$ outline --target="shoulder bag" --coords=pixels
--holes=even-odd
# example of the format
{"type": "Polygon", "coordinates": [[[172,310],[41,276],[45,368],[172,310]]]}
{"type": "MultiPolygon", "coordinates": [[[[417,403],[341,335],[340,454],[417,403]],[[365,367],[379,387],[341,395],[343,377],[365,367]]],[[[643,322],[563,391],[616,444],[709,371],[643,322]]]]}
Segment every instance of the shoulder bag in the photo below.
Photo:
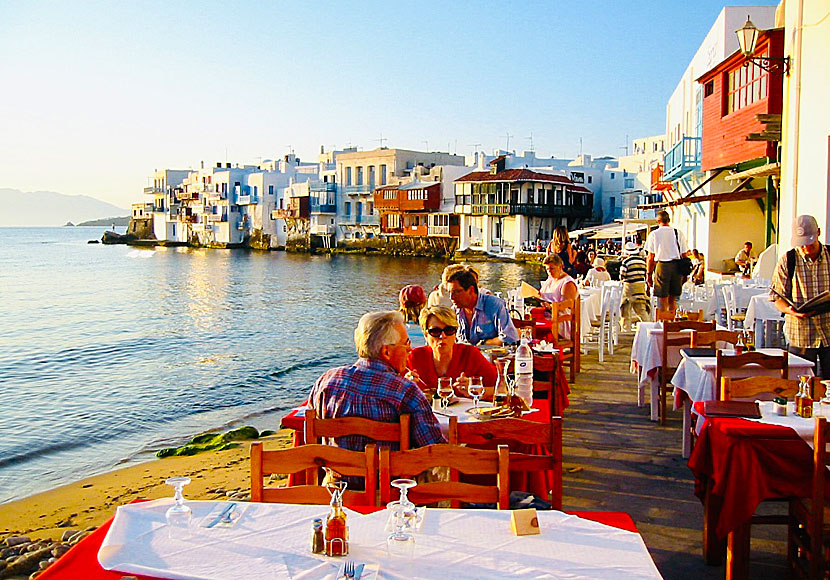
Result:
{"type": "Polygon", "coordinates": [[[680,259],[674,260],[677,264],[679,273],[684,277],[688,277],[693,271],[694,267],[690,258],[682,256],[682,252],[679,245],[679,236],[677,228],[673,228],[674,230],[679,255],[681,255],[680,259]]]}

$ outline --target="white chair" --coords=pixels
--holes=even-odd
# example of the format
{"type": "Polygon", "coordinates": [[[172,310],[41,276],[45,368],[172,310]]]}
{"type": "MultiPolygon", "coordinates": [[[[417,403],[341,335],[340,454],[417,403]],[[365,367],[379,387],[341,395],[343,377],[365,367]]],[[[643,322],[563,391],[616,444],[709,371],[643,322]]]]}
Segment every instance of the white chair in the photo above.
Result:
{"type": "Polygon", "coordinates": [[[737,306],[735,285],[726,284],[721,287],[726,315],[726,326],[730,331],[743,329],[743,323],[746,317],[744,309],[743,313],[737,306]]]}
{"type": "Polygon", "coordinates": [[[608,346],[609,354],[614,355],[614,347],[618,344],[620,331],[621,308],[622,294],[622,282],[604,282],[602,286],[601,309],[598,331],[599,329],[598,344],[599,352],[598,354],[600,362],[604,362],[604,354],[605,346],[608,346]]]}

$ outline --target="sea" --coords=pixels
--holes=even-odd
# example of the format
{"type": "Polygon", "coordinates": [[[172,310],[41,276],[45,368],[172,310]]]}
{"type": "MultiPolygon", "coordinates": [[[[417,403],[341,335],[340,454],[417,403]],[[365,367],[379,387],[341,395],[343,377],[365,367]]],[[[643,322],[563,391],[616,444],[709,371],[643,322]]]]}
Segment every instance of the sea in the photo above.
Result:
{"type": "MultiPolygon", "coordinates": [[[[397,291],[406,284],[419,284],[430,291],[448,262],[434,259],[370,255],[313,255],[276,252],[89,244],[89,240],[99,240],[107,227],[0,227],[0,504],[133,463],[151,460],[158,449],[181,444],[200,433],[250,425],[260,429],[278,429],[281,417],[304,400],[314,381],[324,370],[355,361],[353,331],[360,316],[368,311],[397,309],[397,291]]],[[[515,287],[523,280],[536,284],[544,276],[541,267],[509,263],[477,262],[483,287],[499,292],[515,287]]]]}

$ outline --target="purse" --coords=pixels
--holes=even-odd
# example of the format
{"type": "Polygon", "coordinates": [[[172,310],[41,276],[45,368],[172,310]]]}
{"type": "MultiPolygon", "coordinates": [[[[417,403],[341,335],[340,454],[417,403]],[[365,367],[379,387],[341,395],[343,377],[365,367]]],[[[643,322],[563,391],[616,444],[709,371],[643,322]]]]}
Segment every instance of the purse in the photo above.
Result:
{"type": "MultiPolygon", "coordinates": [[[[677,263],[679,273],[684,277],[688,277],[692,273],[694,266],[690,258],[688,257],[682,257],[674,261],[677,263]]],[[[679,254],[682,254],[679,244],[679,239],[678,230],[675,228],[674,230],[679,254]]]]}

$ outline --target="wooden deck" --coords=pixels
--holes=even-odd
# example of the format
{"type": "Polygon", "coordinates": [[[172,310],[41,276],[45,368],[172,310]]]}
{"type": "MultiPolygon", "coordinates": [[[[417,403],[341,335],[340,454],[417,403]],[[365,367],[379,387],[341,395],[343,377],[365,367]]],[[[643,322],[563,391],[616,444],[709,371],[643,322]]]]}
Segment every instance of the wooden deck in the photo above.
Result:
{"type": "MultiPolygon", "coordinates": [[[[564,509],[627,512],[633,517],[662,575],[668,580],[724,578],[724,566],[712,567],[705,565],[702,556],[702,505],[694,493],[694,479],[681,454],[681,415],[679,411],[670,412],[668,423],[664,427],[649,421],[649,406],[638,408],[636,402],[636,377],[629,373],[632,333],[621,336],[619,349],[600,366],[595,347],[582,357],[582,371],[571,388],[570,407],[565,411],[564,430],[564,509]]],[[[755,526],[752,530],[751,578],[786,579],[786,529],[782,526],[755,526]]]]}

